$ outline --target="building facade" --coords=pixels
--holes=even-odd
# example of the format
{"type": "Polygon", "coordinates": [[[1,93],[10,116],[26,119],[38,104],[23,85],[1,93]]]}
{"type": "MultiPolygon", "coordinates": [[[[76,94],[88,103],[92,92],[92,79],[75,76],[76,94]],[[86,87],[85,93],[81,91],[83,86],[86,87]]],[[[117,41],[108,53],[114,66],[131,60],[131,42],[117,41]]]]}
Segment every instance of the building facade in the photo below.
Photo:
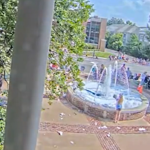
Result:
{"type": "Polygon", "coordinates": [[[139,31],[138,36],[140,41],[144,43],[147,43],[148,41],[146,37],[147,36],[146,32],[149,30],[148,27],[139,27],[139,31]]]}
{"type": "Polygon", "coordinates": [[[126,45],[128,41],[129,41],[132,34],[138,35],[137,36],[138,38],[143,44],[148,42],[146,38],[146,32],[148,31],[148,27],[138,27],[134,25],[122,24],[112,24],[114,25],[107,26],[107,32],[109,32],[113,34],[118,33],[122,33],[123,35],[123,44],[126,45]]]}
{"type": "Polygon", "coordinates": [[[86,32],[85,30],[87,37],[86,35],[86,39],[85,42],[88,43],[89,43],[96,46],[99,49],[103,51],[105,50],[105,42],[106,44],[105,37],[106,31],[107,19],[103,18],[99,18],[98,16],[96,16],[89,18],[90,19],[86,22],[85,27],[86,25],[86,32]]]}

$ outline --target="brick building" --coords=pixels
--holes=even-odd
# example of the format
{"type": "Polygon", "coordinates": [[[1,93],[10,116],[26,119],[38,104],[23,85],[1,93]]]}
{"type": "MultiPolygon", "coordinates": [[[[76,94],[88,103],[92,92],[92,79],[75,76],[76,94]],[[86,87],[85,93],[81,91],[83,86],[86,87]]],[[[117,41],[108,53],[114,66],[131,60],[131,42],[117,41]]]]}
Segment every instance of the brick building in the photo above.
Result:
{"type": "Polygon", "coordinates": [[[106,42],[105,38],[106,30],[107,23],[107,19],[103,18],[99,18],[98,16],[96,16],[89,18],[89,20],[84,24],[86,27],[86,43],[89,43],[96,46],[96,47],[102,51],[105,51],[105,46],[106,42]]]}

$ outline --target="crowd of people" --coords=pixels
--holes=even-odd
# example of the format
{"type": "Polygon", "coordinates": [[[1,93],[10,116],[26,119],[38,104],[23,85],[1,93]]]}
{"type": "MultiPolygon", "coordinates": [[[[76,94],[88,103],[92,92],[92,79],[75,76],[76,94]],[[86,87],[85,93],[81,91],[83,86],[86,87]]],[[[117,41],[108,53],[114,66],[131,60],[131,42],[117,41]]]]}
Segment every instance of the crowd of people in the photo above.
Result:
{"type": "Polygon", "coordinates": [[[128,79],[132,79],[139,82],[139,86],[144,86],[145,84],[146,88],[150,89],[150,75],[146,72],[145,72],[141,74],[136,74],[138,73],[132,74],[132,73],[130,69],[131,68],[128,68],[126,69],[125,64],[122,66],[124,70],[126,70],[126,72],[128,79]]]}
{"type": "MultiPolygon", "coordinates": [[[[121,68],[121,70],[126,71],[126,72],[128,79],[130,79],[137,80],[139,83],[137,89],[139,92],[140,93],[142,94],[143,90],[143,86],[146,85],[147,88],[150,89],[150,74],[149,76],[147,72],[141,73],[143,74],[138,74],[136,73],[133,75],[130,69],[131,68],[127,68],[127,70],[125,64],[123,64],[121,68]]],[[[114,95],[113,98],[116,99],[116,112],[114,120],[115,124],[116,123],[120,120],[120,114],[122,109],[123,99],[124,101],[123,96],[124,95],[120,94],[118,95],[114,95]]]]}
{"type": "Polygon", "coordinates": [[[150,65],[150,63],[149,59],[136,58],[132,58],[134,59],[132,60],[135,64],[136,63],[143,65],[150,65]]]}
{"type": "MultiPolygon", "coordinates": [[[[121,69],[118,69],[117,77],[118,81],[124,84],[126,83],[126,78],[128,78],[128,80],[133,80],[138,82],[139,84],[139,86],[144,86],[148,89],[150,89],[150,75],[146,72],[145,72],[141,74],[139,72],[139,74],[137,73],[133,74],[129,67],[127,69],[125,64],[124,63],[120,68],[121,69]]],[[[94,80],[96,80],[100,78],[103,73],[104,78],[105,77],[105,73],[107,72],[103,72],[105,69],[106,68],[104,64],[100,64],[102,65],[98,68],[94,67],[92,69],[92,75],[94,80]]],[[[81,67],[83,71],[85,68],[83,65],[82,67],[81,67]]],[[[114,73],[115,75],[115,71],[117,70],[112,70],[114,73]]],[[[102,77],[102,81],[104,80],[102,77]]]]}
{"type": "Polygon", "coordinates": [[[147,73],[147,72],[142,73],[144,74],[139,74],[135,73],[133,77],[133,81],[134,80],[138,81],[140,86],[144,86],[145,84],[146,88],[150,89],[150,75],[148,74],[147,73]]]}
{"type": "Polygon", "coordinates": [[[104,64],[100,64],[102,65],[98,68],[94,67],[92,69],[92,75],[94,80],[98,80],[96,79],[100,78],[101,74],[103,73],[105,77],[106,72],[102,72],[105,70],[105,65],[104,64]]]}
{"type": "MultiPolygon", "coordinates": [[[[130,69],[128,67],[126,71],[128,78],[128,79],[132,79],[137,81],[141,84],[138,85],[144,86],[145,84],[146,88],[150,89],[150,75],[147,74],[147,72],[145,72],[142,74],[135,73],[134,76],[132,73],[130,69]]],[[[126,62],[130,61],[129,60],[129,58],[125,55],[126,54],[121,52],[121,51],[118,51],[118,56],[109,56],[109,60],[111,61],[112,60],[124,60],[126,62]]],[[[150,66],[150,60],[148,59],[137,58],[133,58],[132,61],[132,62],[137,63],[143,65],[145,65],[150,66]]]]}
{"type": "MultiPolygon", "coordinates": [[[[110,55],[109,58],[110,61],[116,60],[120,61],[123,60],[125,62],[129,62],[129,58],[124,52],[118,51],[118,54],[116,55],[110,55]]],[[[131,62],[134,63],[138,63],[138,64],[150,66],[150,60],[148,59],[136,58],[131,59],[131,62]]]]}
{"type": "Polygon", "coordinates": [[[125,55],[126,54],[121,52],[121,51],[118,51],[118,55],[117,56],[115,55],[110,55],[109,58],[110,61],[115,60],[120,60],[118,61],[124,60],[122,61],[128,62],[129,60],[129,58],[125,55]]]}

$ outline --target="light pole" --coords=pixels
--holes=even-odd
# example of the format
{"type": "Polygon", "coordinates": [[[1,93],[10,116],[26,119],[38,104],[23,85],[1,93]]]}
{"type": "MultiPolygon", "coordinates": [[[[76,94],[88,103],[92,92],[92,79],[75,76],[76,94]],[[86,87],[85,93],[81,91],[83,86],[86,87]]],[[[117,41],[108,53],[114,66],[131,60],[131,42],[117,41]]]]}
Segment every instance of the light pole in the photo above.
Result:
{"type": "Polygon", "coordinates": [[[15,35],[15,41],[12,62],[11,70],[9,91],[8,98],[8,102],[6,122],[4,150],[35,150],[36,143],[39,125],[39,120],[40,116],[43,93],[46,68],[47,57],[49,48],[51,28],[53,15],[54,4],[54,0],[19,0],[19,9],[15,35]]]}

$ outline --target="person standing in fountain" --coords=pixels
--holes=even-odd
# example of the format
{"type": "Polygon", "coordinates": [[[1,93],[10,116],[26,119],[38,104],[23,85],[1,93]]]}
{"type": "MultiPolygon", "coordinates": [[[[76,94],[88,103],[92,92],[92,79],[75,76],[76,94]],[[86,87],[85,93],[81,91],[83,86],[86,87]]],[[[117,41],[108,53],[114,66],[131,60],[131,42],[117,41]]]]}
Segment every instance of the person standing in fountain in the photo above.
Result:
{"type": "Polygon", "coordinates": [[[121,68],[122,71],[126,71],[126,65],[124,63],[121,68]]]}
{"type": "Polygon", "coordinates": [[[102,64],[100,68],[100,72],[98,73],[102,74],[105,68],[104,64],[102,64]]]}
{"type": "MultiPolygon", "coordinates": [[[[104,72],[105,68],[104,64],[102,64],[99,70],[99,77],[100,79],[102,74],[103,74],[103,78],[104,76],[105,78],[106,72],[104,72]]],[[[102,77],[102,81],[104,81],[104,77],[103,79],[102,77]]]]}
{"type": "Polygon", "coordinates": [[[126,83],[126,65],[124,63],[120,69],[120,75],[119,73],[120,78],[120,82],[124,84],[126,83]]]}
{"type": "Polygon", "coordinates": [[[141,80],[140,85],[143,86],[144,85],[146,76],[147,76],[147,72],[144,72],[141,76],[141,80]]]}
{"type": "Polygon", "coordinates": [[[130,69],[128,68],[126,72],[127,74],[128,79],[131,79],[132,73],[130,69]]]}
{"type": "Polygon", "coordinates": [[[97,80],[97,71],[95,66],[92,70],[93,78],[95,80],[97,80]]]}
{"type": "Polygon", "coordinates": [[[116,99],[117,103],[116,101],[116,113],[114,122],[117,123],[120,119],[120,115],[122,108],[123,98],[123,94],[119,94],[118,98],[117,95],[114,95],[113,98],[116,99]]]}

